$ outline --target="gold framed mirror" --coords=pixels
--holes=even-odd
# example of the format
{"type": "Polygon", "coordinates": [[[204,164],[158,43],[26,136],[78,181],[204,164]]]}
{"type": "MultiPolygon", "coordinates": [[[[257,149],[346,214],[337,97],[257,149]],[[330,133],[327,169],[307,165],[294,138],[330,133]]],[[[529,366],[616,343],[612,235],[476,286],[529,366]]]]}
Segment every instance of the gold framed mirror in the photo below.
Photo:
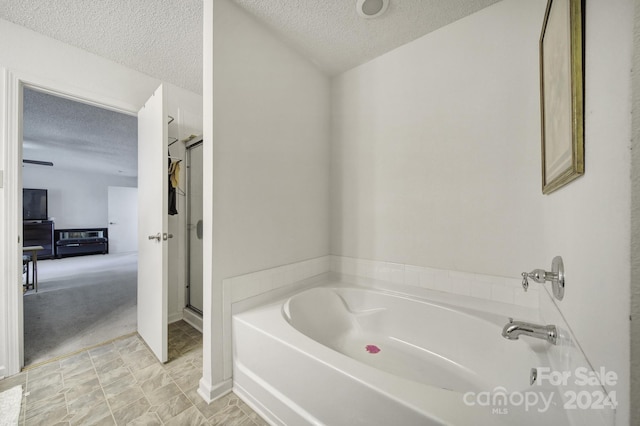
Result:
{"type": "Polygon", "coordinates": [[[581,0],[548,0],[540,41],[541,130],[542,140],[542,193],[548,194],[562,187],[584,174],[584,128],[583,5],[581,0]]]}

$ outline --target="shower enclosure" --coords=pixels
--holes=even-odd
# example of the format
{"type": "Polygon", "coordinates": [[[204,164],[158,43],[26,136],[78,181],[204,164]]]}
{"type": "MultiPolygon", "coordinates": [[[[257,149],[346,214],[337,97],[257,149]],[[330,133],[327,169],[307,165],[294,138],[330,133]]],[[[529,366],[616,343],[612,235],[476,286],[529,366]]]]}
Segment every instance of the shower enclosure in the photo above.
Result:
{"type": "Polygon", "coordinates": [[[187,278],[186,298],[187,307],[201,315],[203,310],[203,223],[202,219],[203,215],[203,151],[202,140],[188,146],[186,158],[187,166],[187,278]]]}

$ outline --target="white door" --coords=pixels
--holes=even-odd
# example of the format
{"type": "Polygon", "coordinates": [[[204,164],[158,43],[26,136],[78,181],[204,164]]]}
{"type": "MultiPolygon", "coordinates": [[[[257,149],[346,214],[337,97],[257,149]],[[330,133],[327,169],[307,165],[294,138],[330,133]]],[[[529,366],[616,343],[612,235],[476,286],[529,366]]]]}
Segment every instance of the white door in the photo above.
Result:
{"type": "Polygon", "coordinates": [[[136,252],[138,249],[138,192],[137,188],[108,186],[108,230],[109,252],[111,254],[136,252]]]}
{"type": "Polygon", "coordinates": [[[168,358],[167,340],[168,326],[168,245],[166,240],[168,225],[168,202],[167,133],[166,94],[162,84],[138,113],[138,278],[137,311],[138,332],[161,362],[166,362],[168,358]]]}

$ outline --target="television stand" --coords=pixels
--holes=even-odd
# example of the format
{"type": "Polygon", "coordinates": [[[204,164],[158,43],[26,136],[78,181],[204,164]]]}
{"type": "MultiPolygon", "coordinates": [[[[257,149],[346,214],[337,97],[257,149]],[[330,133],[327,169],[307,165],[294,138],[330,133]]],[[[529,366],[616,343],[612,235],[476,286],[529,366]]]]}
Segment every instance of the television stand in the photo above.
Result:
{"type": "Polygon", "coordinates": [[[55,236],[56,256],[59,258],[65,257],[108,253],[108,228],[81,228],[79,229],[65,229],[55,230],[55,236]]]}
{"type": "Polygon", "coordinates": [[[43,249],[38,253],[38,259],[44,259],[53,258],[55,255],[54,232],[54,221],[23,221],[23,246],[42,246],[43,249]]]}

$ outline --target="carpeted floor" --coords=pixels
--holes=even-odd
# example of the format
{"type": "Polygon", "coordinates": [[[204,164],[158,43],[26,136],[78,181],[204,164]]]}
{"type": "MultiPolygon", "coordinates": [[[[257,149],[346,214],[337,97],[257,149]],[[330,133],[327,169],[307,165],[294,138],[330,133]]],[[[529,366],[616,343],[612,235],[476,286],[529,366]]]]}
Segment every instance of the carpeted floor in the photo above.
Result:
{"type": "Polygon", "coordinates": [[[29,290],[24,297],[24,334],[25,366],[36,364],[49,359],[95,345],[120,336],[137,331],[136,303],[137,299],[137,254],[98,255],[38,261],[39,289],[38,293],[29,290]]]}

